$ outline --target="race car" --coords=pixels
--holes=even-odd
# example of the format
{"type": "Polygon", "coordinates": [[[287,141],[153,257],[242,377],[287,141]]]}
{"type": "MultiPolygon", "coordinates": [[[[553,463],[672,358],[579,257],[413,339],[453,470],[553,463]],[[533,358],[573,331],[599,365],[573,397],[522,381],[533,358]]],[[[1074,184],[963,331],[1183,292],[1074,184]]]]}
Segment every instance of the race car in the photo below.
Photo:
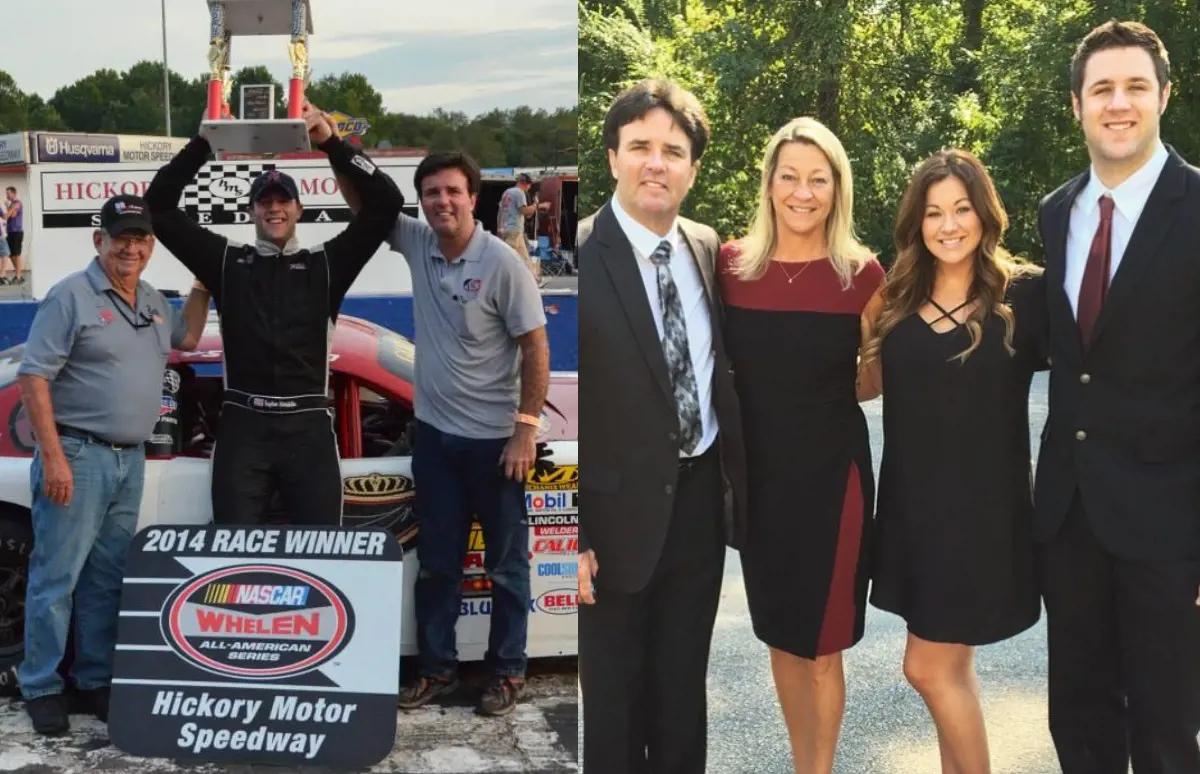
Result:
{"type": "MultiPolygon", "coordinates": [[[[343,525],[385,527],[404,547],[403,654],[416,654],[416,630],[412,590],[419,564],[419,523],[412,509],[416,482],[412,479],[410,438],[413,415],[414,346],[407,338],[368,321],[342,315],[335,326],[330,357],[330,401],[334,411],[344,488],[343,525]]],[[[532,595],[528,636],[529,657],[575,655],[577,649],[575,566],[578,542],[577,373],[553,373],[539,436],[549,454],[526,479],[532,595]]],[[[147,443],[146,477],[138,530],[157,524],[203,524],[211,521],[210,457],[221,416],[222,352],[219,328],[213,315],[196,350],[171,353],[154,443],[147,443]]],[[[22,659],[27,568],[31,544],[29,468],[35,440],[15,382],[24,348],[21,344],[0,353],[0,674],[6,674],[22,659]]],[[[483,568],[483,535],[476,524],[468,540],[458,635],[458,653],[464,661],[484,658],[491,606],[490,585],[483,568]]],[[[277,506],[273,518],[284,524],[288,517],[277,506]]]]}

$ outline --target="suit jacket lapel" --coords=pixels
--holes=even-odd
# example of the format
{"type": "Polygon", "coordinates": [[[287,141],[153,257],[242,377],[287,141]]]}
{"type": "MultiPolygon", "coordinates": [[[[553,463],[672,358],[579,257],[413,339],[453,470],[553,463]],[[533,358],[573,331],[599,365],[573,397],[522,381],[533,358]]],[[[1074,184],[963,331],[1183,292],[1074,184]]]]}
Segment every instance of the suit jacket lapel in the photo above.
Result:
{"type": "Polygon", "coordinates": [[[1088,183],[1089,172],[1078,177],[1065,189],[1061,198],[1052,205],[1053,209],[1047,216],[1047,243],[1044,248],[1046,252],[1046,279],[1048,294],[1049,313],[1063,324],[1063,329],[1068,330],[1072,353],[1077,358],[1082,354],[1082,343],[1075,315],[1064,285],[1065,281],[1067,257],[1066,253],[1071,211],[1074,202],[1088,183]]]}
{"type": "Polygon", "coordinates": [[[637,266],[633,249],[612,212],[610,204],[606,204],[597,217],[594,237],[599,243],[602,253],[602,264],[609,275],[640,350],[666,398],[674,405],[674,400],[661,343],[657,332],[645,286],[637,266]]]}
{"type": "Polygon", "coordinates": [[[1170,156],[1157,181],[1138,220],[1106,296],[1096,323],[1093,341],[1102,334],[1107,321],[1120,312],[1121,305],[1130,297],[1138,281],[1152,263],[1160,257],[1158,248],[1168,233],[1170,224],[1179,216],[1180,204],[1186,192],[1185,162],[1171,149],[1170,156]]]}
{"type": "Polygon", "coordinates": [[[711,256],[701,252],[702,243],[688,231],[688,229],[681,225],[680,230],[701,275],[709,306],[711,310],[715,296],[714,291],[714,261],[711,256]]]}

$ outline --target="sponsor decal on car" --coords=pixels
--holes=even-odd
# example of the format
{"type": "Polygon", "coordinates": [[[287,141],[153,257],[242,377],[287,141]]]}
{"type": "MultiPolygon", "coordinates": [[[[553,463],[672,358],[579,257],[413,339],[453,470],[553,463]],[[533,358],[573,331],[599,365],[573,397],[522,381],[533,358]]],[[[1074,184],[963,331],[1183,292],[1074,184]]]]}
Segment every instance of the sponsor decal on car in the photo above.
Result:
{"type": "Polygon", "coordinates": [[[564,514],[531,514],[528,519],[530,524],[536,527],[573,527],[577,529],[578,525],[578,513],[566,513],[564,514]]]}
{"type": "Polygon", "coordinates": [[[551,562],[547,563],[542,563],[537,565],[537,577],[565,577],[572,578],[577,576],[578,572],[578,566],[577,562],[551,562]]]}
{"type": "Polygon", "coordinates": [[[460,608],[460,616],[490,615],[492,611],[492,600],[489,596],[484,598],[470,599],[462,600],[460,608]]]}
{"type": "Polygon", "coordinates": [[[560,491],[539,493],[531,492],[526,492],[526,509],[529,514],[543,514],[566,513],[577,509],[578,496],[577,492],[560,491]]]}
{"type": "Polygon", "coordinates": [[[578,527],[573,525],[535,525],[533,529],[535,537],[552,536],[576,536],[578,533],[578,527]]]}
{"type": "Polygon", "coordinates": [[[539,537],[534,540],[533,554],[577,554],[579,550],[577,537],[559,537],[543,538],[539,537]]]}
{"type": "Polygon", "coordinates": [[[553,466],[546,470],[532,469],[526,480],[526,490],[538,492],[572,490],[577,489],[579,476],[578,465],[553,466]]]}
{"type": "Polygon", "coordinates": [[[544,592],[532,601],[531,612],[537,611],[553,615],[569,615],[577,613],[578,605],[578,592],[573,589],[561,588],[544,592]]]}

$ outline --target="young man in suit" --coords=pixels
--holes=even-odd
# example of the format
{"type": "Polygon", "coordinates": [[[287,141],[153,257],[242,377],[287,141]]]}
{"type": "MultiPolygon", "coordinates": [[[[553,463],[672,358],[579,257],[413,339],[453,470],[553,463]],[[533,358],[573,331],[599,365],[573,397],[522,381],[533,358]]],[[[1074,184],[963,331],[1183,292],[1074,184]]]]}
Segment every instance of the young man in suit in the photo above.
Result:
{"type": "Polygon", "coordinates": [[[1037,466],[1035,536],[1041,542],[1045,605],[1049,614],[1050,727],[1064,774],[1125,774],[1131,760],[1135,774],[1200,772],[1200,608],[1196,607],[1200,578],[1200,313],[1200,173],[1159,140],[1159,122],[1171,94],[1167,52],[1153,31],[1138,23],[1109,22],[1093,30],[1079,45],[1072,63],[1072,102],[1089,150],[1091,168],[1044,199],[1038,216],[1046,257],[1049,351],[1051,357],[1050,410],[1037,466]]]}
{"type": "Polygon", "coordinates": [[[650,79],[617,95],[602,132],[617,190],[610,202],[580,225],[580,362],[581,478],[579,655],[584,717],[584,767],[591,774],[704,774],[706,758],[706,671],[722,576],[725,544],[738,538],[745,471],[733,380],[722,340],[714,269],[720,242],[713,229],[678,216],[680,205],[693,183],[710,131],[697,98],[672,83],[650,79]]]}

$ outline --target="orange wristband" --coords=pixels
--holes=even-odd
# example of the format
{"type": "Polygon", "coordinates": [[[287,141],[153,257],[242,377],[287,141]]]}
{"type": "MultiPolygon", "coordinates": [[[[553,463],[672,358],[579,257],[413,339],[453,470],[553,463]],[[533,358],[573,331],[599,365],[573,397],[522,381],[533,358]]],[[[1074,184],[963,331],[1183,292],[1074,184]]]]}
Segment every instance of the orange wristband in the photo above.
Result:
{"type": "Polygon", "coordinates": [[[515,420],[519,423],[529,425],[535,427],[541,427],[541,420],[537,417],[531,415],[518,413],[515,420]]]}

